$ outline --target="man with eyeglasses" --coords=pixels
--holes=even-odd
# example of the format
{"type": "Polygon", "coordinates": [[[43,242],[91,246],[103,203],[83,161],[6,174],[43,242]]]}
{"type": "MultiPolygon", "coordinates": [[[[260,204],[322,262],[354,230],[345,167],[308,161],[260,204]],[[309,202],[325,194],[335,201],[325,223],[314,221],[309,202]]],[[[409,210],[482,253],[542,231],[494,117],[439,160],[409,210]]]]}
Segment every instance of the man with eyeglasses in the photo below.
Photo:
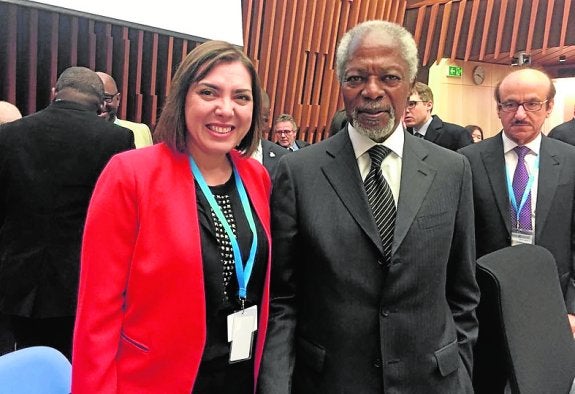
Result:
{"type": "Polygon", "coordinates": [[[473,140],[468,132],[464,127],[454,124],[442,121],[437,115],[431,115],[433,108],[433,94],[429,86],[421,82],[416,82],[412,89],[405,109],[404,118],[404,123],[407,128],[407,131],[416,136],[424,139],[451,150],[457,150],[465,146],[472,144],[473,140]]]}
{"type": "Polygon", "coordinates": [[[97,72],[104,85],[105,90],[104,99],[103,110],[100,116],[108,121],[129,129],[134,133],[134,140],[136,148],[139,148],[152,145],[153,143],[152,136],[149,128],[146,124],[127,121],[119,119],[117,116],[118,109],[120,104],[121,94],[118,90],[115,80],[108,74],[101,72],[97,72]]]}
{"type": "MultiPolygon", "coordinates": [[[[575,236],[575,147],[547,137],[541,133],[542,125],[553,109],[555,89],[551,79],[543,72],[535,69],[525,68],[510,73],[495,87],[495,98],[497,105],[497,112],[504,130],[494,137],[464,148],[460,152],[466,156],[471,163],[475,206],[475,225],[477,257],[513,245],[524,243],[539,245],[549,250],[555,259],[571,328],[575,333],[575,246],[573,241],[575,236]]],[[[487,384],[494,380],[479,372],[474,376],[479,384],[487,384]]],[[[489,390],[481,392],[499,392],[489,390]]]]}
{"type": "Polygon", "coordinates": [[[274,127],[274,132],[277,144],[285,148],[289,151],[296,151],[302,148],[311,145],[307,142],[302,140],[296,140],[297,130],[297,125],[293,116],[286,114],[282,114],[275,120],[274,127]]]}

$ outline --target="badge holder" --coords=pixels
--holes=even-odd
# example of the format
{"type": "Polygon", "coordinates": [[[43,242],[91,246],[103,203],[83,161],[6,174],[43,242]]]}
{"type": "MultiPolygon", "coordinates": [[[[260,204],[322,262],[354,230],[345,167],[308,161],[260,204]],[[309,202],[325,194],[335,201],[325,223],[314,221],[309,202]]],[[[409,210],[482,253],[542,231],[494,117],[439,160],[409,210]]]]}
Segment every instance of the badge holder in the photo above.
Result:
{"type": "Polygon", "coordinates": [[[532,230],[518,229],[514,229],[512,230],[511,239],[511,245],[513,246],[521,244],[533,244],[534,242],[534,235],[532,230]]]}
{"type": "Polygon", "coordinates": [[[228,342],[231,342],[229,363],[235,363],[251,359],[254,333],[257,329],[257,306],[254,306],[228,315],[227,320],[227,324],[228,342]]]}

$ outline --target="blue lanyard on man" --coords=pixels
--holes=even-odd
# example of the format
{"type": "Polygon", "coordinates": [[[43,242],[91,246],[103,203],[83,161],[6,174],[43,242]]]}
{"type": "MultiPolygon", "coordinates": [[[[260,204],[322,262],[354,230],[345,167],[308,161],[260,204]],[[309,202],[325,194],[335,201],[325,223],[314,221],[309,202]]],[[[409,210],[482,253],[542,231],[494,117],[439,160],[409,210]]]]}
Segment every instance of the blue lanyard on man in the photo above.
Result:
{"type": "Polygon", "coordinates": [[[520,220],[520,214],[524,207],[527,200],[533,184],[535,176],[535,174],[538,170],[539,166],[539,156],[536,157],[533,167],[533,171],[530,171],[529,177],[520,202],[518,207],[518,205],[513,188],[512,181],[512,176],[506,167],[508,193],[510,198],[510,202],[513,208],[516,215],[516,223],[519,224],[520,220]]]}
{"type": "Polygon", "coordinates": [[[253,216],[248,197],[241,179],[232,161],[230,159],[235,179],[236,187],[238,191],[244,212],[252,234],[252,241],[249,256],[244,266],[240,248],[237,238],[219,206],[200,171],[192,157],[190,155],[189,159],[192,172],[210,206],[227,233],[232,246],[235,264],[236,275],[239,289],[238,294],[242,304],[242,309],[244,309],[244,304],[247,294],[247,288],[254,264],[257,246],[257,233],[253,216]]]}

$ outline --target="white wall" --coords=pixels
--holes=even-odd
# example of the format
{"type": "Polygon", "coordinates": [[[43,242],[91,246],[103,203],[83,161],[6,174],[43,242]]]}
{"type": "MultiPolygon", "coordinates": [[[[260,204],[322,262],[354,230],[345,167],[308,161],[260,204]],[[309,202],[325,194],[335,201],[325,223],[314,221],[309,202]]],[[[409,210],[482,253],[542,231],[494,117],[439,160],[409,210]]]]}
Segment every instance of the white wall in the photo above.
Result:
{"type": "Polygon", "coordinates": [[[20,3],[41,3],[64,8],[153,27],[196,37],[207,39],[224,40],[236,45],[243,46],[242,22],[241,0],[164,0],[157,2],[152,2],[140,0],[118,0],[110,2],[105,2],[89,0],[40,0],[30,1],[24,0],[20,3]]]}

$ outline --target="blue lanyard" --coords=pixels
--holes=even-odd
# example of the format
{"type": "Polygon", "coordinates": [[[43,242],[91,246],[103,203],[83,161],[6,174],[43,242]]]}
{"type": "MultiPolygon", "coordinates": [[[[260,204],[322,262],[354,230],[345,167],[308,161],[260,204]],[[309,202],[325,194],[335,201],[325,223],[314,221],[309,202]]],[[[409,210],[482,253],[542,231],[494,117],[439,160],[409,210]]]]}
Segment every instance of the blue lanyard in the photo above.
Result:
{"type": "Polygon", "coordinates": [[[506,166],[507,182],[508,192],[510,199],[511,204],[516,214],[516,223],[519,223],[520,214],[526,202],[532,187],[535,178],[535,174],[538,170],[539,166],[539,156],[536,156],[532,172],[530,173],[529,178],[522,196],[519,206],[518,206],[512,184],[512,177],[507,167],[506,166]]]}
{"type": "Polygon", "coordinates": [[[244,186],[235,166],[231,162],[237,188],[245,215],[252,233],[252,242],[248,259],[244,267],[240,248],[237,239],[230,226],[196,164],[191,155],[189,159],[192,172],[209,204],[227,233],[233,250],[236,273],[239,289],[239,297],[242,301],[246,299],[247,287],[252,271],[255,259],[257,244],[257,233],[250,204],[244,186]]]}

